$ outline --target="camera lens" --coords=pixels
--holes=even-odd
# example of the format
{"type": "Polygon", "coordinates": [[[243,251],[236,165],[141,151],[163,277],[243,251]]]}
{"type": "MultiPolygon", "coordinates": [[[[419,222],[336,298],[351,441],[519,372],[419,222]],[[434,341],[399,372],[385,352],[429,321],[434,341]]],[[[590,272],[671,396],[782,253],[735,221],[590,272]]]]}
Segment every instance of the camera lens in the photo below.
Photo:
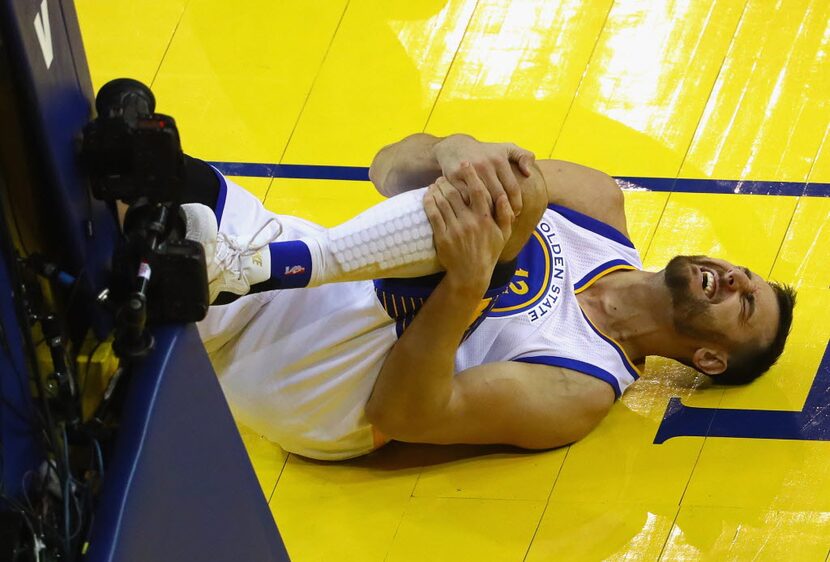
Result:
{"type": "Polygon", "coordinates": [[[99,116],[106,117],[122,116],[127,122],[132,122],[138,117],[151,115],[155,109],[155,99],[150,89],[141,82],[127,78],[119,78],[111,81],[102,86],[96,97],[96,109],[99,116]]]}

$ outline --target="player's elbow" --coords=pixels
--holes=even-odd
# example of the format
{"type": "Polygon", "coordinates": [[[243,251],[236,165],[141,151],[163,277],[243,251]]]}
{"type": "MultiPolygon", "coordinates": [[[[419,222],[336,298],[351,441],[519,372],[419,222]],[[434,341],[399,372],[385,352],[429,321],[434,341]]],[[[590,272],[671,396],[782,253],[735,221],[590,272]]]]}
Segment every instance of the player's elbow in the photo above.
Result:
{"type": "Polygon", "coordinates": [[[422,442],[422,432],[417,425],[410,420],[407,420],[405,416],[395,414],[391,412],[373,408],[366,408],[366,415],[367,420],[373,427],[373,428],[386,437],[397,441],[408,442],[422,442]]]}
{"type": "Polygon", "coordinates": [[[613,393],[600,392],[592,396],[586,396],[578,408],[571,412],[567,419],[561,419],[536,425],[533,430],[520,434],[513,444],[526,449],[537,450],[552,449],[568,445],[581,440],[591,433],[599,425],[609,412],[614,403],[613,393]]]}
{"type": "Polygon", "coordinates": [[[392,408],[385,404],[380,400],[374,400],[370,399],[365,408],[365,415],[368,422],[377,430],[388,438],[400,441],[411,441],[414,435],[418,430],[418,416],[412,416],[400,408],[392,408]]]}
{"type": "Polygon", "coordinates": [[[570,424],[566,427],[561,427],[545,430],[532,435],[524,435],[512,440],[512,444],[521,448],[531,450],[548,450],[570,445],[586,437],[598,424],[598,422],[593,424],[570,424]]]}
{"type": "Polygon", "coordinates": [[[385,191],[385,186],[388,173],[388,166],[385,161],[384,149],[381,149],[376,155],[373,160],[368,171],[368,177],[378,192],[388,197],[388,195],[385,191]]]}
{"type": "Polygon", "coordinates": [[[364,409],[365,416],[368,422],[379,430],[382,430],[381,426],[386,425],[386,415],[378,400],[373,395],[367,403],[364,409]]]}
{"type": "Polygon", "coordinates": [[[522,213],[520,217],[524,215],[530,215],[530,220],[534,220],[534,225],[539,221],[549,202],[548,189],[544,175],[538,165],[534,163],[531,167],[530,174],[527,178],[520,174],[514,164],[515,175],[519,180],[518,184],[522,198],[522,213]]]}
{"type": "Polygon", "coordinates": [[[598,199],[602,201],[602,211],[601,216],[605,218],[605,221],[615,227],[617,221],[622,221],[621,226],[625,227],[625,198],[624,193],[615,179],[603,172],[596,171],[598,178],[596,183],[598,199]]]}
{"type": "Polygon", "coordinates": [[[618,213],[624,215],[625,200],[624,193],[615,180],[609,176],[607,176],[608,183],[607,196],[609,202],[609,206],[614,209],[618,213]]]}

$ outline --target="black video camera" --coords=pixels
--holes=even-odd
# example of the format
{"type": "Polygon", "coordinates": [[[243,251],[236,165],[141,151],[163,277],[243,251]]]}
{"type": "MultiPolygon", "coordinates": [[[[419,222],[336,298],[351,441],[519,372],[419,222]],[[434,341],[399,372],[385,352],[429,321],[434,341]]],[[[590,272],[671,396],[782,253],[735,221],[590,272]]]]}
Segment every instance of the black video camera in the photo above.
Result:
{"type": "Polygon", "coordinates": [[[142,356],[152,347],[152,339],[145,327],[145,322],[191,322],[203,319],[208,309],[208,289],[204,251],[199,243],[185,239],[179,216],[182,189],[188,181],[178,132],[173,117],[155,113],[155,99],[150,89],[138,81],[123,78],[110,81],[100,89],[96,98],[97,117],[83,129],[82,161],[89,174],[94,196],[115,206],[118,200],[129,204],[123,225],[124,243],[115,256],[113,281],[108,299],[117,313],[114,350],[122,356],[142,356]]]}
{"type": "Polygon", "coordinates": [[[97,198],[106,201],[121,200],[130,204],[143,197],[153,202],[177,202],[186,179],[184,163],[178,131],[173,117],[154,113],[155,100],[151,90],[138,81],[123,78],[110,81],[101,88],[96,97],[97,118],[86,126],[83,133],[83,159],[91,178],[93,195],[97,198]]]}

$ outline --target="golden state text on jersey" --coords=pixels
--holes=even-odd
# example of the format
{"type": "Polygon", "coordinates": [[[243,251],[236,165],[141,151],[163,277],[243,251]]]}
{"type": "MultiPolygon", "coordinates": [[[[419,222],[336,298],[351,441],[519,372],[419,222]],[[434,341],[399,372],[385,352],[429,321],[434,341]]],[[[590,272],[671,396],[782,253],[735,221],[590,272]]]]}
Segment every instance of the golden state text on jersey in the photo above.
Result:
{"type": "Polygon", "coordinates": [[[562,243],[557,235],[555,227],[547,218],[543,218],[528,241],[522,249],[517,259],[517,269],[510,283],[488,314],[491,317],[502,317],[525,314],[532,323],[541,319],[553,311],[562,297],[566,281],[566,263],[563,253],[562,243]]]}

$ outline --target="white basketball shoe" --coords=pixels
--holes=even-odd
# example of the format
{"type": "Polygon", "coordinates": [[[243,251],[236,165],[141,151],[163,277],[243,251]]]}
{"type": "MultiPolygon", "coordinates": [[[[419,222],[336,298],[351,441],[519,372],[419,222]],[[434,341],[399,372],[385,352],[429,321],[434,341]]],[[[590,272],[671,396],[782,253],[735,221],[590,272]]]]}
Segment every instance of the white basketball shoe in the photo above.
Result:
{"type": "Polygon", "coordinates": [[[214,302],[220,293],[230,293],[243,296],[249,292],[251,285],[267,281],[271,275],[271,260],[268,244],[276,240],[282,230],[281,226],[275,218],[269,219],[251,236],[244,240],[218,231],[218,224],[214,212],[208,206],[196,203],[180,205],[185,219],[186,238],[200,243],[204,246],[209,286],[210,303],[214,302]]]}

